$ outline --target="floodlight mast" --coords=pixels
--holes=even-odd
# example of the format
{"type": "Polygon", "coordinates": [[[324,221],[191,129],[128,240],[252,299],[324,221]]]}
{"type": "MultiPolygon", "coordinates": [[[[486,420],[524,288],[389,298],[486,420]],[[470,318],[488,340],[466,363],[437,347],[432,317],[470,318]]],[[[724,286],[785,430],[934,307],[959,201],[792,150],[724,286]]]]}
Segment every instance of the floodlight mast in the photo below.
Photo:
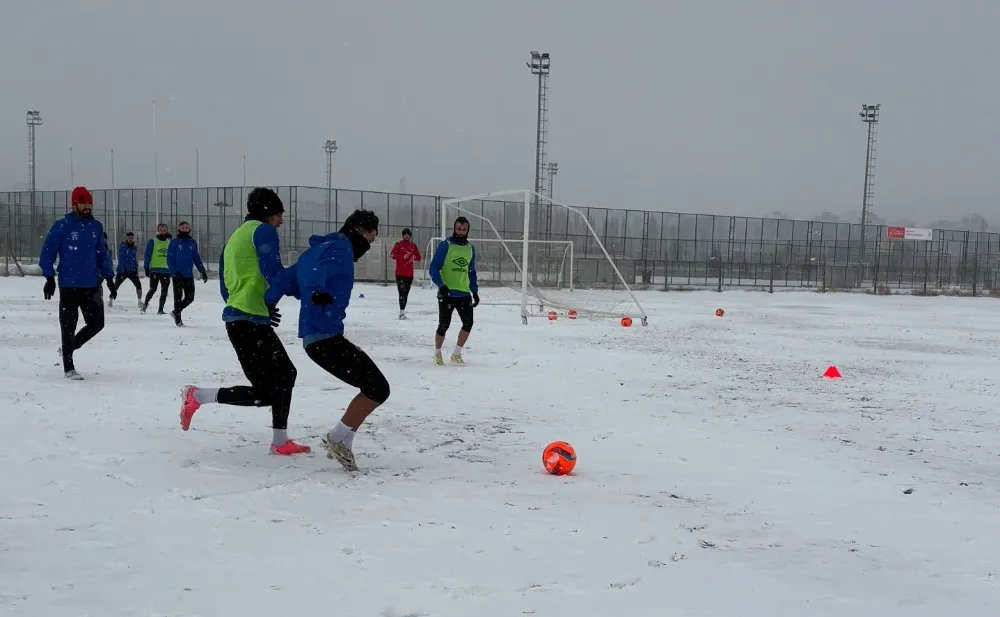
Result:
{"type": "MultiPolygon", "coordinates": [[[[859,115],[864,123],[868,124],[865,171],[861,219],[860,256],[859,263],[862,268],[866,257],[867,228],[874,210],[874,191],[877,132],[881,104],[862,104],[862,109],[859,115]]],[[[859,276],[858,284],[860,285],[863,276],[859,276]]]]}

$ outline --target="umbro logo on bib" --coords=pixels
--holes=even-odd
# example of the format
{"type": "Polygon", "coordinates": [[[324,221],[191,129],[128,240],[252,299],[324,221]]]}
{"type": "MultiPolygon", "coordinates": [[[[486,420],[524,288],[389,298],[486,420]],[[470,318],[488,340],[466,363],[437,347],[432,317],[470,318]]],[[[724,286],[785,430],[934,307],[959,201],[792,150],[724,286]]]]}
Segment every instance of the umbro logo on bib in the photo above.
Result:
{"type": "Polygon", "coordinates": [[[453,264],[461,268],[467,267],[469,263],[464,257],[459,257],[451,261],[453,264]]]}

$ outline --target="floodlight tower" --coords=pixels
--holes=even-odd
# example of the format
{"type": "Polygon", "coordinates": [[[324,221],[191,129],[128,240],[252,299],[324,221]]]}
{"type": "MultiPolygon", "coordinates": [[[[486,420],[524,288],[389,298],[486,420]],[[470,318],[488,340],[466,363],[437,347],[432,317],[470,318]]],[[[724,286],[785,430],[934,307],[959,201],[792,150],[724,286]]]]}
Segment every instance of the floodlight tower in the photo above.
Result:
{"type": "Polygon", "coordinates": [[[42,118],[39,111],[35,110],[29,110],[26,114],[26,122],[28,130],[28,152],[29,184],[30,192],[29,203],[32,208],[32,212],[34,212],[36,185],[36,143],[35,128],[43,124],[42,118]]]}
{"type": "MultiPolygon", "coordinates": [[[[538,76],[537,102],[536,139],[536,155],[534,189],[535,193],[542,194],[544,190],[544,177],[546,168],[547,144],[547,98],[548,78],[550,71],[550,54],[532,51],[530,62],[526,63],[532,74],[538,76]]],[[[536,228],[539,214],[537,197],[534,197],[536,228]]]]}
{"type": "MultiPolygon", "coordinates": [[[[546,52],[530,51],[531,61],[526,63],[532,74],[538,76],[537,99],[536,144],[536,152],[534,186],[534,193],[531,202],[534,212],[530,219],[536,238],[540,237],[538,231],[541,226],[541,216],[537,194],[542,194],[544,189],[544,177],[546,166],[547,124],[547,98],[548,78],[550,71],[550,54],[546,52]]],[[[532,269],[534,282],[537,283],[537,274],[539,269],[538,256],[536,252],[532,269]]],[[[550,224],[552,204],[546,204],[547,220],[550,224]]]]}
{"type": "Polygon", "coordinates": [[[548,189],[547,194],[550,199],[554,199],[554,179],[558,171],[558,163],[554,162],[550,162],[547,164],[548,182],[548,189]]]}
{"type": "Polygon", "coordinates": [[[867,147],[861,219],[861,233],[860,262],[864,262],[866,249],[867,227],[873,214],[874,204],[874,190],[877,134],[877,128],[879,120],[880,104],[863,104],[859,115],[864,123],[868,125],[867,147]]]}
{"type": "Polygon", "coordinates": [[[324,150],[326,154],[326,180],[328,192],[327,198],[328,218],[332,212],[332,173],[333,155],[337,152],[338,148],[336,140],[327,140],[324,145],[324,150]]]}

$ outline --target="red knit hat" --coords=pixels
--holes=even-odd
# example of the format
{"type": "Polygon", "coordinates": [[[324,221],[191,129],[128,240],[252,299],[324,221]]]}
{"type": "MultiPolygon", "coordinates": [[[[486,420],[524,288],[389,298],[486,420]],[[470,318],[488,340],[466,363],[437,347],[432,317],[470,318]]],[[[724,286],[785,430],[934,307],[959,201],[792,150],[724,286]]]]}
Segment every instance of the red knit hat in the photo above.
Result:
{"type": "Polygon", "coordinates": [[[71,195],[71,204],[74,206],[84,204],[89,205],[93,205],[93,200],[92,195],[88,189],[82,186],[78,186],[73,189],[71,195]]]}

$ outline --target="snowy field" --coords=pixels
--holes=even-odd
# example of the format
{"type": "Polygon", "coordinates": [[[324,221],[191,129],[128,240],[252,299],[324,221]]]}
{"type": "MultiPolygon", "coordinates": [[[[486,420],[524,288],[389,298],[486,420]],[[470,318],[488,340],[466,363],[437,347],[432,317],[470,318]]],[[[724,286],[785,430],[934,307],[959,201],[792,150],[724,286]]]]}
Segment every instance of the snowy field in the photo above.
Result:
{"type": "MultiPolygon", "coordinates": [[[[480,307],[463,368],[431,363],[435,310],[432,291],[414,289],[410,321],[395,320],[395,289],[361,285],[349,313],[348,336],[371,354],[390,379],[394,394],[354,442],[364,472],[353,478],[319,453],[294,460],[268,455],[268,410],[204,406],[187,434],[178,428],[178,391],[183,384],[244,384],[222,326],[216,280],[202,286],[181,330],[167,316],[139,315],[127,282],[102,334],[76,355],[83,382],[66,381],[59,366],[56,301],[42,301],[40,277],[0,279],[0,393],[7,436],[0,452],[0,612],[21,617],[249,617],[300,614],[342,616],[632,617],[995,616],[1000,614],[1000,515],[997,375],[1000,302],[991,299],[883,297],[854,294],[712,292],[645,293],[651,326],[623,328],[615,321],[534,321],[523,327],[514,307],[480,307]],[[545,475],[539,457],[546,442],[567,439],[580,455],[574,476],[545,475]],[[829,363],[842,369],[842,382],[819,378],[829,363]]],[[[286,299],[281,334],[299,371],[289,433],[315,447],[354,393],[311,364],[295,336],[295,303],[286,299]]]]}

